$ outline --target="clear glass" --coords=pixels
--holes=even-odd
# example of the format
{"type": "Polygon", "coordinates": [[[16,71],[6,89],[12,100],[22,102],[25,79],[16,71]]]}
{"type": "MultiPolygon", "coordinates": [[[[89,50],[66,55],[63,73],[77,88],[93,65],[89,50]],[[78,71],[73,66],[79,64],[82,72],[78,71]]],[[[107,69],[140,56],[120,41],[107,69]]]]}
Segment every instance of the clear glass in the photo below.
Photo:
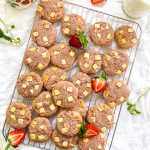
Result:
{"type": "Polygon", "coordinates": [[[22,9],[23,9],[28,7],[36,1],[37,0],[7,0],[5,1],[13,7],[13,8],[22,9]]]}
{"type": "Polygon", "coordinates": [[[130,17],[135,18],[139,18],[145,15],[145,14],[150,12],[150,0],[123,0],[123,9],[126,15],[128,15],[130,17]]]}

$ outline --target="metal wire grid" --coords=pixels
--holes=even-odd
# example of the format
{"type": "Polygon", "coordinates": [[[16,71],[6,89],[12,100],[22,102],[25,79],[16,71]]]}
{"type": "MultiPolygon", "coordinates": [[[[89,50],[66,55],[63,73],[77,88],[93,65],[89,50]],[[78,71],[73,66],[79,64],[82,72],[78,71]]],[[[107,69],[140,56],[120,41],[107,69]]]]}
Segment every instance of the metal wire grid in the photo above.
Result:
{"type": "MultiPolygon", "coordinates": [[[[135,30],[137,34],[138,39],[140,39],[141,33],[141,27],[137,23],[118,17],[101,12],[86,8],[69,2],[64,1],[66,12],[65,14],[69,14],[73,13],[81,15],[86,21],[87,25],[86,35],[87,34],[88,36],[88,31],[90,26],[96,22],[101,21],[108,22],[115,29],[120,26],[125,24],[126,25],[132,26],[135,30]]],[[[138,45],[128,50],[128,53],[130,57],[130,64],[127,70],[122,76],[118,77],[112,77],[114,78],[109,77],[108,80],[111,81],[114,79],[118,79],[122,80],[127,84],[128,84],[136,56],[137,48],[138,50],[138,45]]],[[[113,110],[115,115],[114,125],[112,129],[111,129],[106,133],[107,141],[106,150],[110,150],[112,145],[115,134],[121,111],[122,105],[117,107],[113,110]]],[[[48,142],[39,144],[29,141],[28,136],[27,134],[22,144],[28,145],[35,146],[41,149],[52,150],[59,150],[59,148],[55,146],[55,145],[50,139],[48,142]]],[[[103,102],[101,95],[97,95],[93,93],[87,98],[86,102],[86,106],[87,110],[92,106],[100,102],[103,102]]],[[[101,55],[109,48],[117,48],[117,46],[115,42],[110,46],[112,47],[101,47],[94,45],[91,41],[87,49],[94,49],[98,51],[101,55]]],[[[59,32],[57,32],[57,38],[58,36],[56,43],[59,42],[63,41],[63,42],[67,43],[68,39],[63,36],[60,29],[61,27],[60,22],[55,24],[55,26],[59,32]]],[[[15,87],[10,103],[15,102],[20,102],[24,100],[20,95],[19,96],[15,87]]],[[[69,78],[79,70],[75,61],[75,64],[68,70],[65,71],[69,73],[68,74],[69,78]]],[[[23,63],[22,64],[18,77],[23,74],[30,71],[23,63]]],[[[6,135],[12,128],[8,125],[7,125],[5,121],[3,128],[3,134],[6,135]]],[[[30,45],[35,45],[32,40],[31,36],[30,36],[27,47],[32,46],[30,45]]],[[[55,117],[51,117],[50,120],[52,123],[54,129],[55,126],[55,121],[56,123],[55,117]]],[[[27,100],[23,102],[30,106],[31,108],[31,102],[27,100]]],[[[80,50],[76,50],[76,51],[77,56],[80,52],[80,50]]],[[[35,20],[38,18],[36,15],[35,20]]],[[[77,150],[77,147],[73,148],[77,150]]],[[[32,115],[35,116],[35,114],[32,115]]]]}

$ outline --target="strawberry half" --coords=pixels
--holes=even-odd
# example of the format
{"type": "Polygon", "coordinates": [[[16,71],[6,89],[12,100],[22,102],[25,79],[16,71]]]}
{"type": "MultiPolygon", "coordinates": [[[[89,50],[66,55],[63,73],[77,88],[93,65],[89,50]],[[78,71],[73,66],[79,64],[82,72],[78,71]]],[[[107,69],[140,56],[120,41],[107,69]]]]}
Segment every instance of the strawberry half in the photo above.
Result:
{"type": "Polygon", "coordinates": [[[25,137],[26,132],[23,130],[15,130],[11,131],[7,136],[7,140],[9,141],[9,143],[6,147],[5,150],[8,150],[11,146],[16,147],[18,147],[21,142],[22,142],[25,137]]]}
{"type": "Polygon", "coordinates": [[[101,73],[103,74],[99,77],[94,77],[92,80],[92,87],[95,93],[98,93],[104,90],[107,86],[107,81],[106,77],[104,73],[101,73]]]}
{"type": "Polygon", "coordinates": [[[83,48],[81,47],[86,48],[87,47],[88,41],[84,33],[84,32],[79,31],[71,37],[69,41],[69,45],[73,47],[79,48],[83,48]]]}
{"type": "Polygon", "coordinates": [[[94,125],[90,124],[86,124],[84,121],[81,126],[81,137],[87,138],[95,136],[99,134],[99,131],[94,125]]]}
{"type": "Polygon", "coordinates": [[[94,4],[99,4],[105,2],[107,0],[91,0],[91,3],[94,4]]]}

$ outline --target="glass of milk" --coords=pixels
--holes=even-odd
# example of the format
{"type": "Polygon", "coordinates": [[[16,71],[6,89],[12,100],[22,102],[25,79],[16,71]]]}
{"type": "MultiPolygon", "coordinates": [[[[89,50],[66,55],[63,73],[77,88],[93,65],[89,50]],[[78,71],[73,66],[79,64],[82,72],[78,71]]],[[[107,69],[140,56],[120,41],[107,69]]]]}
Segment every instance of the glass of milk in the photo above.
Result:
{"type": "Polygon", "coordinates": [[[139,18],[145,15],[145,14],[150,12],[150,0],[123,0],[123,9],[126,14],[130,17],[135,18],[139,18]]]}

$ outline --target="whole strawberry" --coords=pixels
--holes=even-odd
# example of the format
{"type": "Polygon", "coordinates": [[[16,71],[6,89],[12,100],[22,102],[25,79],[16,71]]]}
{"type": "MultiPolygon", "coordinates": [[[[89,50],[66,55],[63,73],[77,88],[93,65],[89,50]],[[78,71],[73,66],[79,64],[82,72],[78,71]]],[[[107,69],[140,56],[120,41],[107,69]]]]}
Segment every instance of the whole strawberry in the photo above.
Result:
{"type": "Polygon", "coordinates": [[[79,31],[71,37],[69,41],[69,45],[73,47],[80,48],[86,48],[88,44],[88,41],[84,33],[84,32],[79,31]]]}
{"type": "Polygon", "coordinates": [[[99,134],[99,130],[93,125],[88,123],[83,122],[81,126],[81,130],[80,134],[81,132],[81,137],[87,138],[95,136],[99,134]]]}
{"type": "Polygon", "coordinates": [[[95,93],[99,93],[103,91],[107,86],[107,81],[106,77],[104,73],[101,73],[103,74],[99,77],[94,77],[92,80],[92,87],[95,93]]]}

